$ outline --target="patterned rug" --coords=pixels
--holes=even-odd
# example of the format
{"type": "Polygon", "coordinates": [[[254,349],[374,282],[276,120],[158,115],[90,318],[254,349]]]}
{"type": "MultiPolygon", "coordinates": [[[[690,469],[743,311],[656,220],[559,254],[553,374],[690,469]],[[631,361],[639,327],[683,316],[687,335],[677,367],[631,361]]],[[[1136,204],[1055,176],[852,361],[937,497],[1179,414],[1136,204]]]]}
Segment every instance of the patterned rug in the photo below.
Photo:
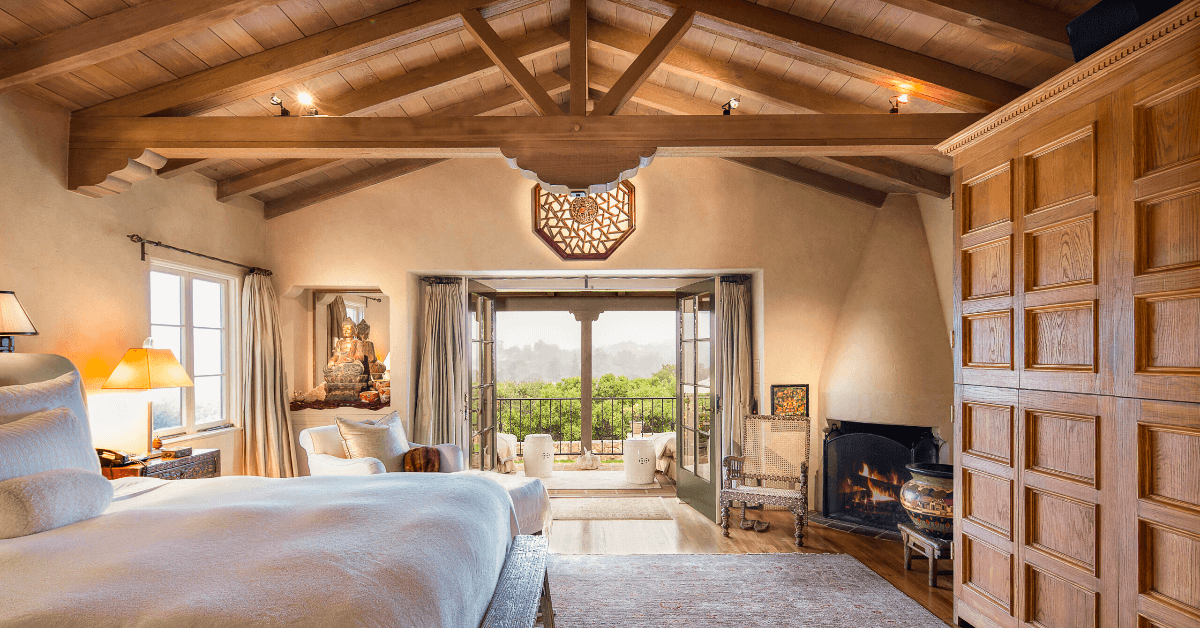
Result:
{"type": "Polygon", "coordinates": [[[614,556],[552,554],[549,565],[549,580],[558,628],[688,627],[791,628],[946,628],[946,624],[852,557],[838,554],[778,554],[720,555],[689,554],[614,556]]]}
{"type": "Polygon", "coordinates": [[[554,520],[672,520],[661,497],[627,498],[563,498],[555,497],[550,500],[554,520]]]}

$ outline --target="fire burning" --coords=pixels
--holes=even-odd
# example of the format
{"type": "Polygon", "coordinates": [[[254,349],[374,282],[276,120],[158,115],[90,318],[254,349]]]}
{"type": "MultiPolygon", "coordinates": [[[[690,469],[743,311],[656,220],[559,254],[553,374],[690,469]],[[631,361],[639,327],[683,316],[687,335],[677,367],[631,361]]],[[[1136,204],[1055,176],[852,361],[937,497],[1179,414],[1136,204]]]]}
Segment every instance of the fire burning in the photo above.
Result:
{"type": "Polygon", "coordinates": [[[857,474],[845,477],[838,491],[843,494],[848,508],[869,514],[883,514],[899,509],[899,491],[904,481],[895,470],[889,471],[886,475],[870,467],[864,462],[857,474]]]}

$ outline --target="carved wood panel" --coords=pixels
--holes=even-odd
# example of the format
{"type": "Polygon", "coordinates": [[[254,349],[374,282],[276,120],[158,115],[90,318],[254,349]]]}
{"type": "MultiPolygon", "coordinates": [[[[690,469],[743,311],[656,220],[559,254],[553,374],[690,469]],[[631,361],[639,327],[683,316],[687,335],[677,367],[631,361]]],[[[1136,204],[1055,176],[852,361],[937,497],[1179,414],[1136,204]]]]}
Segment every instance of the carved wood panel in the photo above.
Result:
{"type": "Polygon", "coordinates": [[[1012,314],[1009,310],[963,315],[963,366],[974,368],[1012,369],[1012,314]]]}
{"type": "Polygon", "coordinates": [[[1097,417],[1026,408],[1025,413],[1026,432],[1025,437],[1026,453],[1024,466],[1027,470],[1096,488],[1099,443],[1098,436],[1097,417]]]}
{"type": "Polygon", "coordinates": [[[992,241],[964,250],[962,258],[963,298],[967,300],[1012,294],[1012,251],[1011,238],[1006,237],[1000,240],[992,241]]]}
{"type": "Polygon", "coordinates": [[[1012,554],[965,534],[962,535],[963,567],[960,577],[963,586],[976,592],[1008,614],[1012,614],[1013,582],[1013,559],[1012,554]]]}
{"type": "Polygon", "coordinates": [[[1097,336],[1094,300],[1045,306],[1025,308],[1026,369],[1058,371],[1096,371],[1097,336]]]}
{"type": "Polygon", "coordinates": [[[1139,295],[1136,300],[1136,335],[1138,372],[1193,376],[1200,375],[1200,290],[1185,290],[1165,293],[1139,295]]]}
{"type": "Polygon", "coordinates": [[[1200,617],[1200,565],[1200,536],[1181,530],[1143,520],[1140,526],[1141,543],[1139,573],[1141,583],[1140,592],[1153,600],[1192,615],[1200,617]]]}
{"type": "Polygon", "coordinates": [[[1182,427],[1141,424],[1138,431],[1139,471],[1139,496],[1174,508],[1178,508],[1200,514],[1200,438],[1200,429],[1182,427]]]}
{"type": "Polygon", "coordinates": [[[1028,625],[1040,628],[1095,628],[1098,624],[1098,597],[1095,592],[1079,586],[1045,571],[1026,564],[1024,583],[1024,618],[1028,625]]]}
{"type": "Polygon", "coordinates": [[[1095,195],[1096,191],[1094,134],[1092,126],[1088,126],[1035,151],[1026,157],[1027,191],[1026,213],[1035,213],[1070,202],[1095,195]]]}
{"type": "Polygon", "coordinates": [[[962,408],[963,435],[962,450],[966,453],[998,462],[1007,466],[1012,466],[1013,430],[1014,406],[964,402],[962,408]]]}
{"type": "Polygon", "coordinates": [[[1093,283],[1095,276],[1094,250],[1095,246],[1094,221],[1091,213],[1082,217],[1027,232],[1025,236],[1024,264],[1026,271],[1026,290],[1041,290],[1093,283]]]}
{"type": "Polygon", "coordinates": [[[1098,534],[1096,505],[1047,491],[1025,487],[1025,542],[1028,547],[1034,548],[1090,573],[1097,575],[1097,562],[1099,538],[1098,534]]]}
{"type": "Polygon", "coordinates": [[[1137,203],[1137,270],[1139,274],[1194,268],[1200,266],[1200,189],[1191,189],[1182,193],[1137,203]]]}
{"type": "Polygon", "coordinates": [[[1010,480],[971,469],[963,469],[962,493],[963,517],[985,527],[1010,540],[1012,536],[1012,514],[1013,484],[1010,480]]]}
{"type": "Polygon", "coordinates": [[[965,182],[962,187],[962,234],[971,233],[992,225],[1012,220],[1012,184],[1011,167],[1008,162],[965,182]]]}
{"type": "Polygon", "coordinates": [[[1139,132],[1142,148],[1142,174],[1200,157],[1200,87],[1193,86],[1179,93],[1167,92],[1166,97],[1147,103],[1139,112],[1139,132]]]}

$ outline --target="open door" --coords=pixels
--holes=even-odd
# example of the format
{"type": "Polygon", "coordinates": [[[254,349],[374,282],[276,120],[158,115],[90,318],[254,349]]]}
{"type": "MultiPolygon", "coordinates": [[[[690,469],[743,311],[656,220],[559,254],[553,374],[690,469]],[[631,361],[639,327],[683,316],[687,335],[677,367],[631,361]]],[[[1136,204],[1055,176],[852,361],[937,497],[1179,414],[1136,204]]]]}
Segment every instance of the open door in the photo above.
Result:
{"type": "Polygon", "coordinates": [[[497,465],[496,432],[496,381],[495,326],[496,316],[495,301],[490,291],[475,290],[482,287],[472,282],[468,296],[471,340],[470,349],[471,372],[469,405],[471,436],[470,468],[493,471],[497,465]]]}
{"type": "Polygon", "coordinates": [[[715,277],[677,289],[678,350],[677,355],[677,493],[680,499],[710,519],[716,521],[716,492],[714,481],[720,481],[720,460],[711,435],[720,433],[719,415],[716,411],[717,374],[714,370],[715,277]]]}

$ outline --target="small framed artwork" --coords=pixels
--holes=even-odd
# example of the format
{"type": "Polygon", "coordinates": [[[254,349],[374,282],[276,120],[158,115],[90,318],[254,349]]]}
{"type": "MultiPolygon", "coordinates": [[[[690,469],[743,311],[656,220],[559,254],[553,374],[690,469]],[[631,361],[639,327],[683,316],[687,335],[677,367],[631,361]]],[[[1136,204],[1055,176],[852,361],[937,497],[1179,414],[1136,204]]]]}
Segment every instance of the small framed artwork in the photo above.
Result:
{"type": "Polygon", "coordinates": [[[797,385],[771,385],[771,414],[775,416],[808,416],[808,399],[809,385],[805,384],[797,385]]]}

